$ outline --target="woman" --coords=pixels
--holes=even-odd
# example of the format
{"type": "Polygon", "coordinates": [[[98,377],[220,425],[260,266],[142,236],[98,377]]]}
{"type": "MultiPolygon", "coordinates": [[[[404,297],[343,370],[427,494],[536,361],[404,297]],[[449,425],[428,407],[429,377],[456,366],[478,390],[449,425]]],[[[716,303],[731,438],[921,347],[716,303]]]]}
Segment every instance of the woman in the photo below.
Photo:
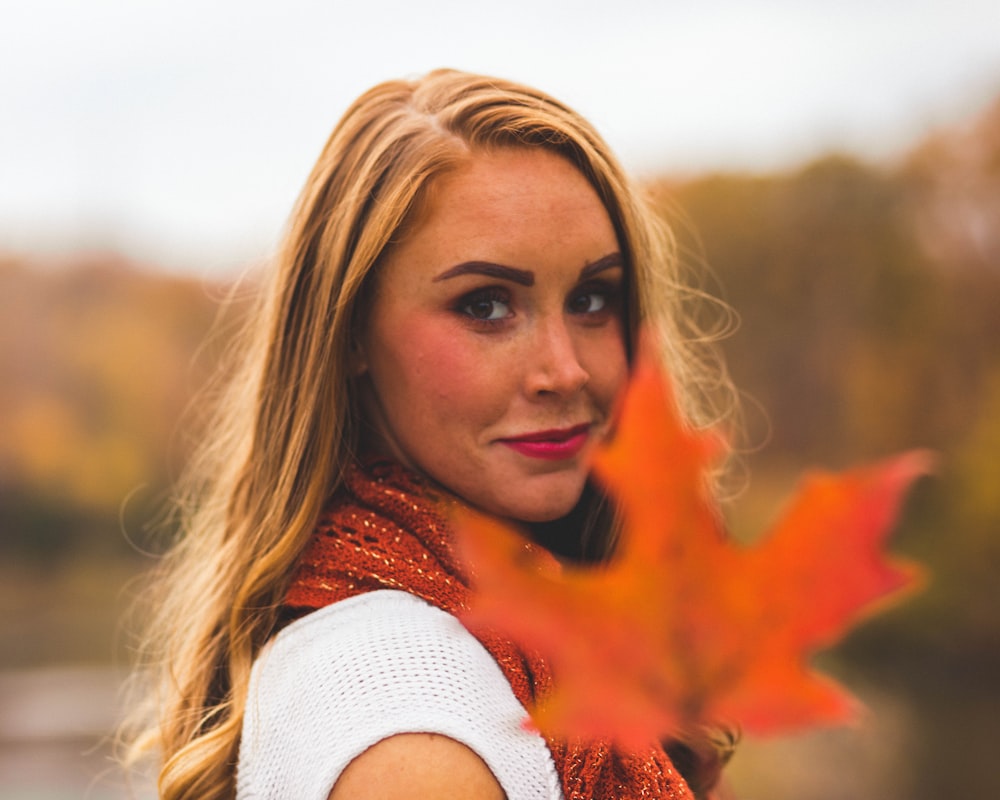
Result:
{"type": "MultiPolygon", "coordinates": [[[[620,753],[597,742],[549,742],[523,728],[524,707],[551,682],[544,663],[481,631],[474,638],[453,616],[468,596],[468,577],[453,554],[446,516],[450,504],[465,504],[527,526],[536,541],[563,559],[595,561],[611,553],[614,525],[602,497],[587,483],[586,454],[607,433],[639,324],[657,329],[691,418],[699,422],[698,365],[688,352],[668,240],[592,127],[565,106],[525,86],[442,69],[416,81],[385,82],[358,98],[335,128],[302,193],[226,401],[222,403],[182,508],[183,538],[172,553],[151,641],[162,675],[156,700],[159,721],[136,746],[158,746],[164,760],[159,787],[164,798],[295,797],[438,797],[444,792],[472,797],[692,797],[689,787],[659,744],[642,753],[620,753]]],[[[669,747],[695,789],[712,785],[721,761],[705,735],[669,747]]]]}

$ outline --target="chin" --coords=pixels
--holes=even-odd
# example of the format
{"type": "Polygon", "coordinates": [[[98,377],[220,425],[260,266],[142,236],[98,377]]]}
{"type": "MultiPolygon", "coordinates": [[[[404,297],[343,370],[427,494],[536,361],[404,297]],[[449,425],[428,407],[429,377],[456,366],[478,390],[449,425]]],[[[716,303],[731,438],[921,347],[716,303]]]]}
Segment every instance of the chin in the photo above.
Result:
{"type": "Polygon", "coordinates": [[[533,509],[502,515],[515,522],[525,524],[533,524],[554,522],[568,515],[573,510],[573,504],[566,507],[560,507],[557,509],[533,509]]]}
{"type": "Polygon", "coordinates": [[[561,480],[557,486],[526,487],[520,492],[516,502],[498,502],[497,515],[523,523],[541,523],[550,522],[563,518],[572,512],[582,496],[585,481],[581,478],[568,486],[561,480]]]}

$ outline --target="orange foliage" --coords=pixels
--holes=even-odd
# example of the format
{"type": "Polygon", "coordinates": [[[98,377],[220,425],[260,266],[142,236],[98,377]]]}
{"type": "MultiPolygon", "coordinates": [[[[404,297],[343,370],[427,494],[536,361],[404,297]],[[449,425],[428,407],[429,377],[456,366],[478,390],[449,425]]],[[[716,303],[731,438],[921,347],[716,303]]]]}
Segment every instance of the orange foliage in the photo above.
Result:
{"type": "Polygon", "coordinates": [[[176,426],[193,390],[216,365],[195,361],[196,350],[205,337],[216,310],[206,287],[192,280],[141,272],[116,261],[84,263],[63,270],[0,260],[0,491],[36,498],[34,502],[62,504],[81,513],[117,514],[126,498],[139,487],[152,486],[151,495],[166,488],[170,473],[187,456],[176,426]]]}
{"type": "Polygon", "coordinates": [[[928,455],[916,452],[838,476],[816,475],[808,478],[785,516],[759,544],[744,549],[726,538],[706,478],[717,440],[682,425],[666,381],[651,359],[642,357],[627,393],[615,438],[595,455],[593,470],[622,508],[625,528],[614,561],[601,569],[564,566],[499,522],[476,516],[461,521],[461,540],[475,575],[476,595],[465,621],[472,627],[491,627],[551,660],[557,688],[532,713],[538,725],[549,733],[613,738],[627,745],[638,745],[698,723],[737,723],[752,733],[767,734],[815,724],[847,722],[856,710],[849,694],[808,667],[809,655],[835,642],[850,627],[893,595],[918,583],[917,567],[887,559],[881,548],[907,485],[928,468],[928,455]]]}

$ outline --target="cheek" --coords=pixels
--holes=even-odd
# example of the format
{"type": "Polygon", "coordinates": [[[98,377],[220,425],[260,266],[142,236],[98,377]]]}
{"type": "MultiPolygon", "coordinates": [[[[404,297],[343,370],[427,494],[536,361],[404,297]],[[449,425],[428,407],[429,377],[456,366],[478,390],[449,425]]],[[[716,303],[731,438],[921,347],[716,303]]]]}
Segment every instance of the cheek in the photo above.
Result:
{"type": "Polygon", "coordinates": [[[613,402],[627,382],[629,375],[629,369],[624,341],[618,333],[596,344],[592,352],[589,371],[592,377],[592,383],[596,392],[605,403],[613,402]]]}
{"type": "Polygon", "coordinates": [[[455,325],[440,319],[414,316],[396,333],[393,341],[402,343],[394,352],[387,366],[398,377],[406,376],[400,381],[392,381],[393,388],[401,394],[396,399],[423,413],[437,416],[463,414],[475,410],[479,398],[490,393],[487,384],[489,359],[484,358],[480,350],[468,341],[468,333],[457,331],[455,325]]]}

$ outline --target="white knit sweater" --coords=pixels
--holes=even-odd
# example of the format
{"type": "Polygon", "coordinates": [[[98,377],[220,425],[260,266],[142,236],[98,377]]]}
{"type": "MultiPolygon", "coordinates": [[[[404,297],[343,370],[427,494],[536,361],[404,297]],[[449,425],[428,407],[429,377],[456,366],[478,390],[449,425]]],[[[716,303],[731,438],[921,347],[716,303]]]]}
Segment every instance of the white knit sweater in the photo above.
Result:
{"type": "Polygon", "coordinates": [[[385,590],[352,597],[309,614],[281,631],[259,656],[253,668],[243,727],[237,775],[237,800],[326,800],[339,775],[354,758],[380,740],[399,733],[432,732],[451,737],[475,751],[489,767],[510,800],[562,800],[558,775],[544,739],[522,726],[527,715],[491,654],[452,616],[405,592],[385,590]]]}

